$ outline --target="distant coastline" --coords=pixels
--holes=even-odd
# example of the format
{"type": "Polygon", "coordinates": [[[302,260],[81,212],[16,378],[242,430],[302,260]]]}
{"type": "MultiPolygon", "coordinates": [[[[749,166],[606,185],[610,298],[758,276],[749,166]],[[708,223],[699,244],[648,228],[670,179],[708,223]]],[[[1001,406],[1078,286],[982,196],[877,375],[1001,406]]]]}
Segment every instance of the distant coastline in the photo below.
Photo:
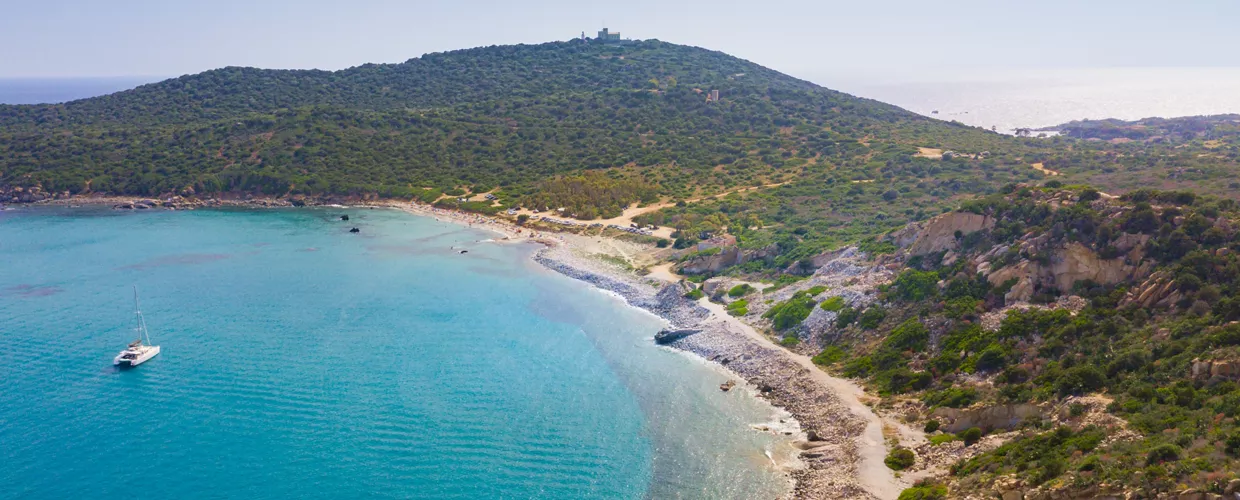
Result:
{"type": "Polygon", "coordinates": [[[902,74],[824,75],[810,78],[818,83],[858,96],[890,103],[926,116],[1011,134],[1018,128],[1040,129],[1082,119],[1098,120],[1107,119],[1134,120],[1153,117],[1172,118],[1190,116],[1240,113],[1240,95],[1233,90],[1240,87],[1240,68],[1065,68],[1061,69],[955,70],[944,69],[924,74],[902,74]]]}
{"type": "Polygon", "coordinates": [[[65,77],[63,78],[0,78],[0,104],[24,105],[29,104],[54,104],[104,95],[134,88],[140,85],[160,80],[164,77],[65,77]]]}

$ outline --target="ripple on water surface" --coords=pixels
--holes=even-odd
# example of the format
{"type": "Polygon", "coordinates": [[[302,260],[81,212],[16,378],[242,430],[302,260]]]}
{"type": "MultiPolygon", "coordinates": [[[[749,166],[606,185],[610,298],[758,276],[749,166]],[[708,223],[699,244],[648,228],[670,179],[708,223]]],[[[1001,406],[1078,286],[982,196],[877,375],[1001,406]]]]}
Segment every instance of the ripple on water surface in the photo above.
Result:
{"type": "Polygon", "coordinates": [[[720,372],[649,344],[648,336],[659,323],[585,287],[528,265],[526,248],[481,243],[488,235],[392,211],[353,211],[347,227],[335,219],[340,209],[254,212],[226,211],[115,213],[97,209],[7,211],[0,227],[0,340],[8,353],[0,370],[0,497],[64,498],[118,496],[142,498],[379,496],[453,498],[713,498],[769,496],[784,488],[780,476],[745,457],[781,443],[746,426],[769,417],[770,410],[740,394],[714,391],[720,372]],[[140,285],[147,322],[163,353],[135,370],[115,371],[109,360],[131,337],[131,284],[140,285]],[[346,232],[353,225],[364,226],[364,238],[346,232]],[[469,247],[465,256],[445,249],[469,247]]]}

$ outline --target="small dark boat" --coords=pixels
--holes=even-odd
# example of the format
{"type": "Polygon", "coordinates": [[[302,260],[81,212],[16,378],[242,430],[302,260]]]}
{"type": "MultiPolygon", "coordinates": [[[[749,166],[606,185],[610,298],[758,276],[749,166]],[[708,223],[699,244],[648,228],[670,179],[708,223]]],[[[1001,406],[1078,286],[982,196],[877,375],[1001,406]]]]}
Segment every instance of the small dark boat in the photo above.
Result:
{"type": "Polygon", "coordinates": [[[355,227],[349,230],[350,233],[360,233],[360,229],[355,227]]]}

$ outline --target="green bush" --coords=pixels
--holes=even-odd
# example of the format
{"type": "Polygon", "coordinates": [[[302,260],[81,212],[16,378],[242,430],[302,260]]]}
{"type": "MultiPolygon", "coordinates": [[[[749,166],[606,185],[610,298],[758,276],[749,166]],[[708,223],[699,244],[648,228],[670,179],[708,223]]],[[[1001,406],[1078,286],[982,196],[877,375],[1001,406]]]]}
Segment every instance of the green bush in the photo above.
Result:
{"type": "Polygon", "coordinates": [[[1228,436],[1224,442],[1224,450],[1227,455],[1235,457],[1240,457],[1240,433],[1234,433],[1228,436]]]}
{"type": "Polygon", "coordinates": [[[831,365],[843,359],[846,354],[844,350],[837,346],[832,345],[827,347],[820,353],[812,358],[812,360],[815,364],[822,365],[831,365]]]}
{"type": "Polygon", "coordinates": [[[747,306],[749,301],[742,299],[730,303],[726,306],[726,310],[730,315],[738,317],[747,315],[748,311],[747,306]]]}
{"type": "Polygon", "coordinates": [[[1079,394],[1098,390],[1104,386],[1106,379],[1105,373],[1099,368],[1091,364],[1074,366],[1062,374],[1055,382],[1056,391],[1061,395],[1079,394]]]}
{"type": "Polygon", "coordinates": [[[797,336],[789,334],[789,335],[784,336],[779,345],[786,347],[791,347],[795,346],[800,343],[800,339],[797,336]]]}
{"type": "Polygon", "coordinates": [[[796,326],[802,321],[807,318],[816,304],[811,296],[805,290],[795,294],[787,300],[776,304],[761,317],[771,319],[773,328],[780,331],[796,326]]]}
{"type": "Polygon", "coordinates": [[[898,447],[891,450],[883,462],[891,469],[897,471],[906,469],[914,465],[915,461],[915,455],[912,450],[906,448],[898,447]]]}
{"type": "Polygon", "coordinates": [[[968,388],[951,387],[940,391],[936,391],[928,393],[923,397],[923,401],[928,405],[934,407],[941,406],[955,408],[962,408],[970,405],[977,400],[977,394],[975,389],[968,388]]]}
{"type": "Polygon", "coordinates": [[[1004,368],[1006,364],[1006,356],[1002,348],[996,345],[991,345],[977,355],[975,362],[976,369],[980,371],[987,371],[998,370],[1004,368]]]}
{"type": "Polygon", "coordinates": [[[864,311],[857,319],[858,324],[862,329],[869,330],[876,329],[887,315],[886,310],[879,306],[871,306],[864,311]]]}
{"type": "Polygon", "coordinates": [[[911,350],[918,351],[925,349],[929,338],[929,330],[919,321],[915,319],[909,319],[894,328],[883,342],[883,346],[892,349],[899,351],[911,350]]]}
{"type": "Polygon", "coordinates": [[[845,302],[842,296],[833,296],[824,300],[819,306],[824,310],[834,312],[838,312],[845,307],[845,302]]]}
{"type": "Polygon", "coordinates": [[[965,444],[965,446],[970,446],[978,441],[983,437],[983,433],[981,429],[977,427],[972,427],[961,432],[958,436],[965,444]]]}
{"type": "Polygon", "coordinates": [[[1168,462],[1176,461],[1180,459],[1182,452],[1180,447],[1170,444],[1163,444],[1152,449],[1148,452],[1146,460],[1146,465],[1153,465],[1168,462]]]}
{"type": "Polygon", "coordinates": [[[929,442],[933,445],[937,446],[945,443],[955,441],[958,439],[956,435],[944,433],[933,435],[928,437],[929,442]]]}
{"type": "Polygon", "coordinates": [[[845,328],[855,322],[859,314],[857,310],[851,307],[844,307],[839,312],[835,321],[835,326],[838,328],[845,328]]]}
{"type": "Polygon", "coordinates": [[[936,295],[938,290],[936,285],[940,279],[939,274],[933,271],[920,271],[913,269],[908,269],[903,272],[893,281],[890,295],[894,298],[910,301],[921,301],[936,295]]]}
{"type": "Polygon", "coordinates": [[[687,298],[694,300],[699,300],[705,296],[704,292],[700,288],[696,288],[683,295],[687,298]]]}
{"type": "Polygon", "coordinates": [[[902,491],[897,500],[945,500],[947,497],[947,487],[936,484],[924,484],[908,488],[902,491]]]}
{"type": "Polygon", "coordinates": [[[734,298],[743,296],[754,290],[750,285],[746,283],[742,283],[735,286],[728,290],[728,295],[734,298]]]}
{"type": "Polygon", "coordinates": [[[925,433],[929,434],[937,431],[941,425],[939,421],[931,419],[926,423],[923,429],[925,433]]]}

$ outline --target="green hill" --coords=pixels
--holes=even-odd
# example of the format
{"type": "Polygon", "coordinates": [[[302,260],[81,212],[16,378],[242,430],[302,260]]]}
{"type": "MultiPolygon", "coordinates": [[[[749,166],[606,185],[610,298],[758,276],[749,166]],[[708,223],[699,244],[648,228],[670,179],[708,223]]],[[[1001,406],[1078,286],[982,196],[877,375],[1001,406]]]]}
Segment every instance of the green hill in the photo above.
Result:
{"type": "Polygon", "coordinates": [[[166,124],[216,120],[306,106],[328,106],[370,111],[419,110],[485,102],[543,98],[560,94],[675,87],[676,83],[711,87],[732,96],[758,93],[803,105],[838,106],[878,119],[907,118],[913,115],[897,108],[872,101],[864,101],[821,88],[749,62],[717,52],[655,41],[608,45],[574,41],[532,45],[496,46],[430,54],[398,64],[368,64],[334,72],[314,70],[275,70],[229,67],[145,85],[130,91],[58,105],[0,107],[0,124],[7,126],[47,125],[68,126],[91,124],[166,124]],[[808,101],[802,93],[814,94],[808,101]]]}
{"type": "Polygon", "coordinates": [[[398,64],[371,64],[334,72],[226,68],[164,81],[116,94],[55,105],[0,106],[0,189],[38,187],[47,192],[138,195],[248,193],[271,195],[362,195],[433,200],[443,193],[494,191],[503,207],[554,202],[583,218],[614,215],[629,203],[657,198],[701,201],[648,215],[650,222],[675,226],[686,235],[738,226],[737,219],[758,230],[741,235],[742,246],[781,245],[781,258],[759,265],[782,268],[823,250],[858,241],[954,207],[964,197],[994,193],[1009,183],[1039,181],[1052,170],[1115,193],[1138,187],[1191,188],[1228,196],[1237,158],[1237,134],[1218,128],[1209,137],[1187,133],[1120,144],[1064,138],[1014,138],[917,115],[896,107],[830,90],[719,52],[657,41],[608,45],[578,40],[531,45],[488,47],[428,55],[398,64]],[[765,185],[779,185],[718,198],[709,195],[765,185]]]}

